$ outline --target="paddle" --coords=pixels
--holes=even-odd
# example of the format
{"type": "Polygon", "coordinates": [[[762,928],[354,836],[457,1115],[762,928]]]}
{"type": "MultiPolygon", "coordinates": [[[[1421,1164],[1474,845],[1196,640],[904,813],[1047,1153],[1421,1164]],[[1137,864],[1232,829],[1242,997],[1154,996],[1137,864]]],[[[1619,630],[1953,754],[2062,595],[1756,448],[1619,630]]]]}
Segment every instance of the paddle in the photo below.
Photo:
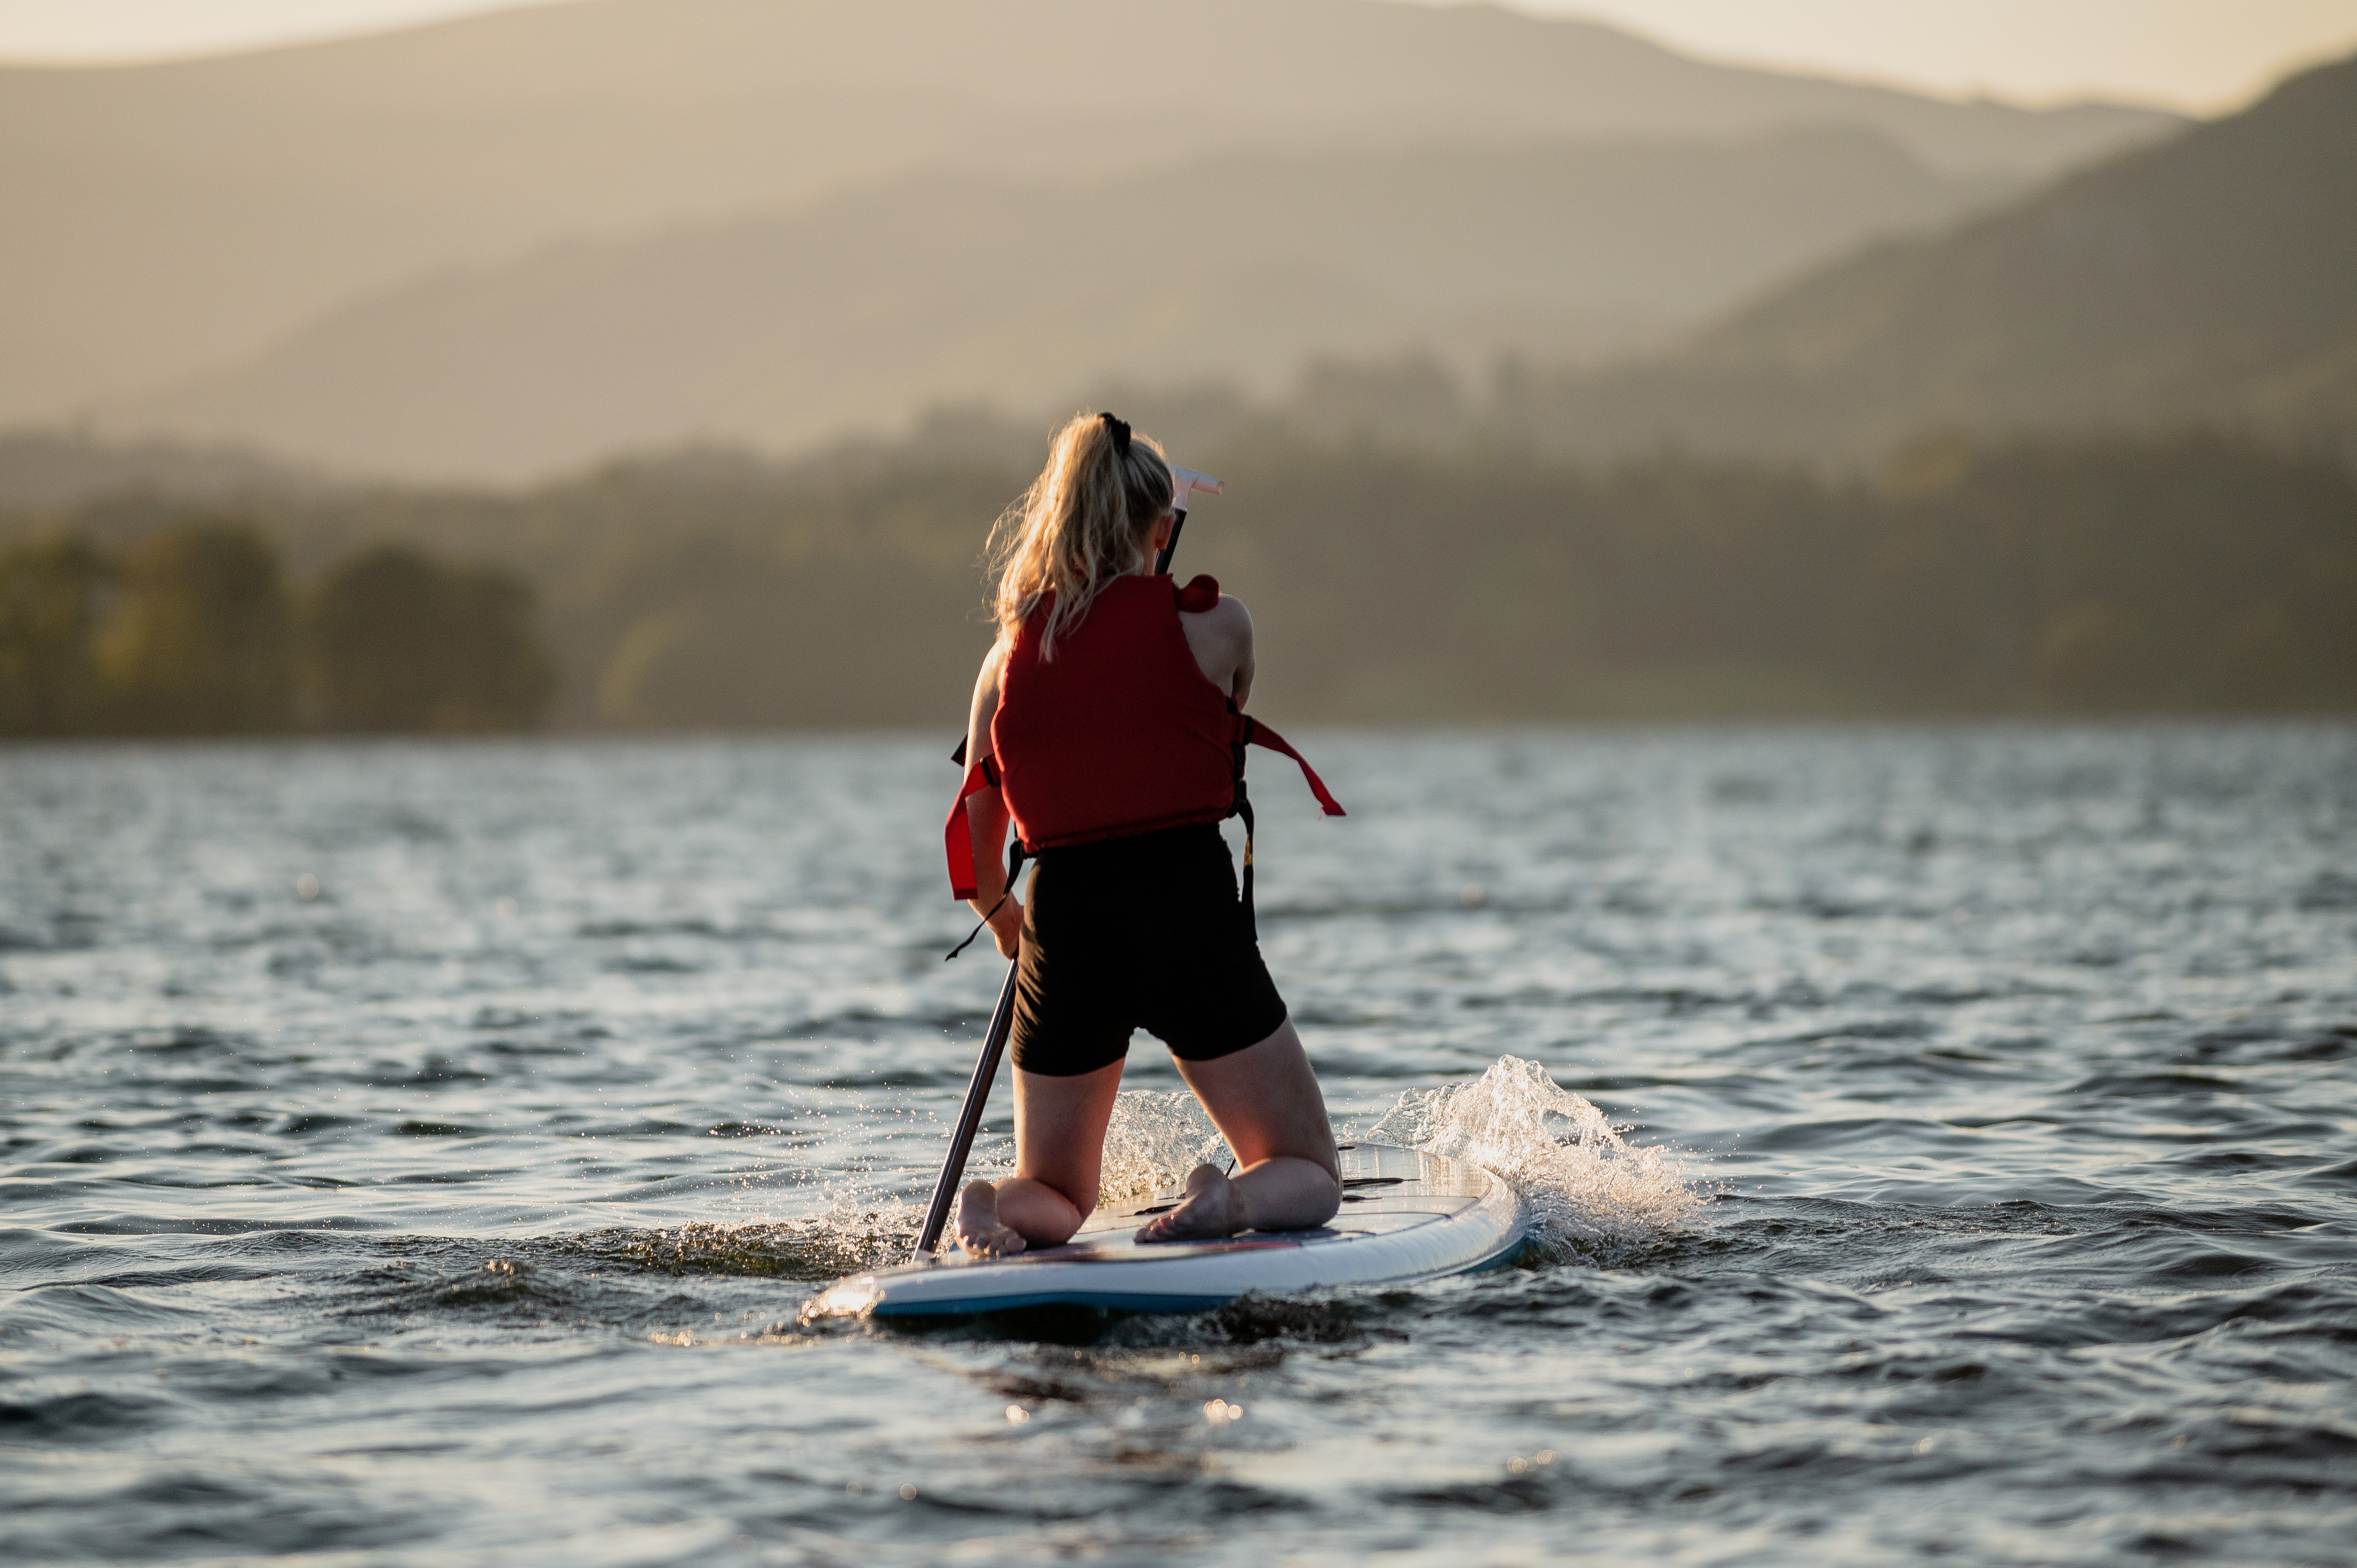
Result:
{"type": "MultiPolygon", "coordinates": [[[[925,1220],[910,1261],[921,1262],[936,1251],[1011,1032],[1020,961],[1010,962],[981,1051],[977,1058],[952,1140],[931,1195],[925,1220]]],[[[1190,492],[1222,493],[1222,481],[1200,472],[1174,466],[1174,520],[1168,541],[1157,554],[1154,568],[1157,575],[1168,572],[1187,515],[1190,492]]],[[[952,757],[962,768],[966,762],[967,742],[962,737],[952,757]]]]}

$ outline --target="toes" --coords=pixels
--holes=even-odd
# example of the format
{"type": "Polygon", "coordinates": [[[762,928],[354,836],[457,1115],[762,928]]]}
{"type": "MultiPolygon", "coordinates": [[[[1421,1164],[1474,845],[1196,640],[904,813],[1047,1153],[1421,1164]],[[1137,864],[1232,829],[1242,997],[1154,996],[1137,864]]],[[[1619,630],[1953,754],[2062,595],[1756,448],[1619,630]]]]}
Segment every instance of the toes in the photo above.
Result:
{"type": "Polygon", "coordinates": [[[1028,1241],[1020,1233],[1007,1227],[999,1226],[960,1235],[959,1245],[968,1255],[978,1258],[992,1258],[1015,1255],[1027,1250],[1028,1241]]]}
{"type": "MultiPolygon", "coordinates": [[[[1157,1217],[1135,1234],[1135,1240],[1144,1243],[1221,1239],[1233,1233],[1232,1216],[1223,1196],[1216,1202],[1210,1200],[1209,1193],[1214,1189],[1206,1185],[1206,1190],[1200,1190],[1173,1210],[1157,1217]]],[[[1209,1171],[1215,1178],[1223,1175],[1214,1167],[1200,1166],[1197,1171],[1209,1171]]]]}
{"type": "Polygon", "coordinates": [[[1134,1233],[1134,1240],[1142,1243],[1159,1242],[1172,1239],[1180,1212],[1175,1210],[1154,1218],[1134,1233]]]}

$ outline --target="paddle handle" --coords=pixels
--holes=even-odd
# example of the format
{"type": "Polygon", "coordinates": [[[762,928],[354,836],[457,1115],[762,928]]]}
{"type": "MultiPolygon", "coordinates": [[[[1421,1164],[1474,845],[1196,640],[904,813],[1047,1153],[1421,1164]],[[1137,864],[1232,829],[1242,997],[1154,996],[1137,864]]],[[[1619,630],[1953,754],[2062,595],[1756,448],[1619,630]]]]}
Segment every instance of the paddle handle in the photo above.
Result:
{"type": "Polygon", "coordinates": [[[920,1262],[931,1255],[940,1241],[1012,1028],[1020,961],[1011,961],[983,1046],[976,1061],[957,1124],[931,1198],[924,1224],[910,1261],[920,1262]]]}
{"type": "Polygon", "coordinates": [[[1168,573],[1188,515],[1188,509],[1181,505],[1174,509],[1173,521],[1168,540],[1157,554],[1154,569],[1157,575],[1168,573]]]}

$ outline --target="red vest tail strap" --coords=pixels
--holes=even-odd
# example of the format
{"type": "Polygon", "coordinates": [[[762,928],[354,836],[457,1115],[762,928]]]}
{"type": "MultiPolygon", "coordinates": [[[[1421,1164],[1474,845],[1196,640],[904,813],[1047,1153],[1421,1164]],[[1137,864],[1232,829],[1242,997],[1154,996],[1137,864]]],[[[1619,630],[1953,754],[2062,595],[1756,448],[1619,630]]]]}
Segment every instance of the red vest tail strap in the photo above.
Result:
{"type": "Polygon", "coordinates": [[[1245,743],[1264,746],[1291,757],[1298,766],[1311,791],[1318,801],[1325,815],[1338,817],[1347,814],[1304,757],[1279,735],[1255,719],[1247,718],[1243,721],[1245,743]]]}
{"type": "Polygon", "coordinates": [[[945,822],[945,851],[955,899],[965,900],[976,897],[972,828],[965,804],[972,796],[998,786],[997,771],[991,757],[985,757],[967,769],[964,781],[945,822]]]}

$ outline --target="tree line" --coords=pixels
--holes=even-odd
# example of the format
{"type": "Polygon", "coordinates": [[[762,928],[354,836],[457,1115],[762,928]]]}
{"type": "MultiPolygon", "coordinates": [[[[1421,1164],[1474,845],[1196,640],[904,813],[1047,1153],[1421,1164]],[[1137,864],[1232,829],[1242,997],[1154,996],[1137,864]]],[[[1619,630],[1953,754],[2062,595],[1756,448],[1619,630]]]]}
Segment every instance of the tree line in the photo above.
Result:
{"type": "MultiPolygon", "coordinates": [[[[2343,457],[2216,434],[1917,441],[1872,471],[1844,473],[1670,452],[1598,464],[1528,442],[1473,412],[1448,423],[1443,388],[1385,383],[1332,388],[1297,413],[1114,403],[1179,439],[1173,455],[1230,481],[1189,522],[1179,571],[1211,573],[1254,610],[1262,653],[1257,702],[1275,723],[2357,713],[2357,481],[2343,457]]],[[[9,626],[59,628],[8,646],[84,650],[80,673],[40,689],[91,693],[120,730],[202,710],[215,727],[494,728],[545,713],[568,730],[956,726],[989,633],[978,561],[988,524],[1031,477],[1044,433],[976,416],[943,417],[899,442],[849,446],[789,464],[713,451],[622,463],[522,492],[313,489],[245,502],[255,527],[318,575],[299,611],[219,611],[203,635],[182,605],[201,577],[210,604],[282,604],[251,530],[202,572],[162,501],[98,503],[51,521],[67,533],[12,555],[11,582],[72,578],[97,541],[117,541],[113,587],[10,597],[9,626]],[[408,587],[396,588],[385,540],[410,550],[408,587]],[[421,563],[464,550],[492,564],[466,569],[421,563]],[[526,628],[534,595],[547,632],[544,661],[526,628]]]]}
{"type": "MultiPolygon", "coordinates": [[[[1442,446],[1274,424],[1178,453],[1229,480],[1227,495],[1200,500],[1178,561],[1180,575],[1209,571],[1253,608],[1260,638],[1259,702],[1274,721],[1405,722],[2330,713],[2357,709],[2357,485],[2343,460],[2212,434],[1998,442],[1930,437],[1859,475],[1670,452],[1600,465],[1482,435],[1442,446]]],[[[988,522],[1028,478],[1028,457],[919,439],[780,470],[686,459],[616,467],[537,497],[554,632],[570,664],[566,722],[593,727],[955,725],[989,634],[977,558],[988,522]]]]}
{"type": "Polygon", "coordinates": [[[511,570],[435,557],[412,544],[383,543],[346,553],[300,594],[291,585],[276,543],[251,521],[200,515],[160,528],[127,545],[113,548],[87,530],[52,531],[0,549],[0,736],[274,735],[312,729],[343,732],[492,731],[527,727],[541,720],[556,688],[556,671],[536,629],[533,589],[511,570]]]}

